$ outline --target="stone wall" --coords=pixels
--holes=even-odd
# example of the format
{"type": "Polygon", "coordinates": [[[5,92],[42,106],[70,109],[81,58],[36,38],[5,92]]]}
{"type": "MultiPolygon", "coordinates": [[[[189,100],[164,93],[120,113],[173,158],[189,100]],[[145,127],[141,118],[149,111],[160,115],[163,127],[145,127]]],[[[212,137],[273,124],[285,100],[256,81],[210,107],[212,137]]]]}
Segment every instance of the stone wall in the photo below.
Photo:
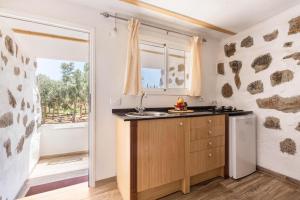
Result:
{"type": "Polygon", "coordinates": [[[299,168],[300,164],[300,92],[299,88],[300,82],[300,24],[299,5],[253,27],[236,35],[226,39],[222,42],[219,53],[219,59],[216,64],[218,99],[218,104],[235,106],[242,109],[249,110],[253,110],[257,116],[258,122],[257,132],[258,136],[258,165],[294,178],[300,180],[299,168]],[[223,64],[218,63],[224,63],[224,72],[220,74],[220,68],[223,64]],[[225,93],[231,87],[232,91],[225,93]]]}
{"type": "Polygon", "coordinates": [[[13,200],[16,196],[39,158],[39,135],[37,132],[37,128],[40,121],[40,99],[36,84],[36,75],[35,77],[36,64],[35,60],[24,52],[21,44],[15,38],[12,31],[4,24],[0,22],[0,97],[0,184],[0,199],[9,200],[13,200]]]}

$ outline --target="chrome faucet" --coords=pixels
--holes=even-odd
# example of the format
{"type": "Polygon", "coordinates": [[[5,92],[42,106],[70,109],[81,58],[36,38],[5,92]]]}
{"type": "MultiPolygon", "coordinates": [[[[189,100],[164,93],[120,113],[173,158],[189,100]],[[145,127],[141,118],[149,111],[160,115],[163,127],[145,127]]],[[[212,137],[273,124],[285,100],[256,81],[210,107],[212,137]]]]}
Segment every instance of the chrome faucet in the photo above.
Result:
{"type": "Polygon", "coordinates": [[[144,91],[141,92],[140,102],[139,106],[135,108],[138,112],[139,114],[140,112],[140,114],[144,112],[145,108],[144,106],[143,108],[143,100],[145,96],[146,95],[144,91]]]}

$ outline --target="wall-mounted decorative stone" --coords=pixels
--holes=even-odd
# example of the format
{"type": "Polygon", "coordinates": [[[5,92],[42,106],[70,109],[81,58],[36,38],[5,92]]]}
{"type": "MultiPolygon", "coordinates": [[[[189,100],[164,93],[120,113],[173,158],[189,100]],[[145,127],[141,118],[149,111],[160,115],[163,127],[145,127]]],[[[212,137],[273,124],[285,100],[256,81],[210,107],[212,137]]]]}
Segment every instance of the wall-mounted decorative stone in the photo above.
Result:
{"type": "Polygon", "coordinates": [[[24,97],[21,102],[21,110],[23,110],[24,112],[25,108],[25,102],[24,97]]]}
{"type": "Polygon", "coordinates": [[[30,137],[30,136],[33,132],[35,126],[35,122],[33,119],[28,126],[26,128],[25,134],[26,138],[30,137]]]}
{"type": "Polygon", "coordinates": [[[224,51],[226,56],[228,57],[233,56],[236,51],[236,43],[229,43],[231,44],[226,44],[224,47],[224,51]]]}
{"type": "Polygon", "coordinates": [[[252,63],[251,66],[255,69],[255,73],[257,73],[268,68],[272,61],[272,58],[270,53],[268,53],[263,55],[262,55],[256,58],[255,59],[252,63]]]}
{"type": "Polygon", "coordinates": [[[273,32],[265,35],[263,37],[266,42],[269,42],[277,38],[279,33],[278,30],[274,30],[273,32]]]}
{"type": "Polygon", "coordinates": [[[26,64],[28,65],[30,61],[30,58],[28,56],[25,61],[26,64]]]}
{"type": "Polygon", "coordinates": [[[265,128],[274,129],[281,129],[280,124],[280,119],[275,117],[268,117],[265,119],[264,126],[265,128]]]}
{"type": "Polygon", "coordinates": [[[1,52],[1,58],[5,65],[6,66],[8,62],[8,58],[2,53],[4,52],[1,52]]]}
{"type": "Polygon", "coordinates": [[[218,63],[217,66],[217,73],[223,75],[225,74],[224,63],[218,63]]]}
{"type": "Polygon", "coordinates": [[[286,139],[280,142],[280,149],[282,153],[287,153],[291,155],[294,155],[296,152],[296,143],[290,138],[286,138],[286,139]]]}
{"type": "Polygon", "coordinates": [[[185,71],[185,65],[183,64],[179,64],[178,67],[178,72],[182,72],[185,71]]]}
{"type": "Polygon", "coordinates": [[[18,143],[16,150],[18,154],[22,152],[23,150],[24,143],[25,141],[25,137],[23,136],[22,135],[18,143]]]}
{"type": "Polygon", "coordinates": [[[18,55],[19,48],[17,44],[15,44],[16,50],[16,54],[15,55],[17,59],[18,55]]]}
{"type": "Polygon", "coordinates": [[[259,108],[269,109],[273,109],[287,113],[295,113],[300,111],[300,96],[287,97],[285,98],[278,95],[274,95],[274,96],[267,98],[261,99],[257,99],[256,101],[259,108]]]}
{"type": "Polygon", "coordinates": [[[283,44],[283,47],[292,47],[293,43],[294,42],[287,42],[283,44]]]}
{"type": "Polygon", "coordinates": [[[241,82],[239,74],[242,67],[242,62],[237,60],[236,60],[229,62],[229,66],[231,67],[233,73],[235,74],[234,79],[235,83],[237,88],[239,89],[241,85],[241,82]]]}
{"type": "Polygon", "coordinates": [[[171,67],[170,66],[169,71],[174,71],[175,69],[175,67],[171,67]]]}
{"type": "Polygon", "coordinates": [[[26,127],[28,119],[28,116],[26,114],[23,118],[23,123],[24,127],[26,127]]]}
{"type": "Polygon", "coordinates": [[[222,93],[223,97],[228,98],[232,96],[233,94],[233,90],[230,84],[228,83],[226,83],[222,88],[222,93]]]}
{"type": "Polygon", "coordinates": [[[34,113],[35,109],[35,105],[33,104],[31,112],[34,113]]]}
{"type": "Polygon", "coordinates": [[[234,76],[234,80],[237,88],[240,89],[241,83],[240,77],[239,74],[237,74],[234,76]]]}
{"type": "Polygon", "coordinates": [[[8,52],[13,56],[14,54],[14,47],[12,38],[8,36],[6,36],[5,39],[5,45],[8,52]]]}
{"type": "Polygon", "coordinates": [[[285,70],[281,71],[277,71],[270,75],[271,85],[274,86],[281,84],[285,82],[291,81],[294,77],[294,75],[292,71],[290,70],[285,70]]]}
{"type": "Polygon", "coordinates": [[[20,84],[17,86],[17,89],[20,93],[22,90],[22,84],[20,84]]]}
{"type": "Polygon", "coordinates": [[[245,38],[241,41],[241,45],[239,46],[248,48],[252,46],[253,46],[253,38],[250,36],[249,36],[245,38]]]}
{"type": "Polygon", "coordinates": [[[179,86],[183,85],[184,81],[185,80],[182,80],[177,77],[176,76],[175,82],[177,86],[179,86]]]}
{"type": "Polygon", "coordinates": [[[20,113],[18,113],[17,120],[18,125],[20,122],[20,113]]]}
{"type": "Polygon", "coordinates": [[[300,121],[295,129],[296,130],[300,132],[300,121]]]}
{"type": "Polygon", "coordinates": [[[8,112],[0,116],[0,128],[5,128],[11,126],[13,123],[13,114],[12,112],[8,112]]]}
{"type": "Polygon", "coordinates": [[[298,33],[299,31],[300,33],[300,16],[299,16],[295,18],[294,18],[289,21],[289,31],[288,33],[289,35],[298,33]]]}
{"type": "Polygon", "coordinates": [[[14,109],[16,106],[16,100],[14,96],[13,95],[9,89],[8,92],[9,103],[14,109]]]}
{"type": "Polygon", "coordinates": [[[297,61],[298,59],[299,63],[298,61],[297,65],[300,65],[300,52],[296,52],[294,53],[286,56],[282,59],[290,59],[291,58],[297,61]]]}
{"type": "Polygon", "coordinates": [[[4,142],[3,147],[4,147],[6,151],[6,155],[8,159],[12,154],[11,149],[11,141],[12,140],[8,139],[4,142]]]}
{"type": "Polygon", "coordinates": [[[20,75],[20,68],[18,67],[14,67],[14,73],[16,76],[20,75]]]}
{"type": "Polygon", "coordinates": [[[247,86],[247,90],[250,94],[254,95],[255,94],[262,93],[264,90],[263,82],[260,80],[256,80],[258,81],[255,81],[251,83],[247,86]]]}
{"type": "Polygon", "coordinates": [[[237,60],[236,60],[229,62],[229,64],[232,70],[232,72],[236,74],[239,73],[242,67],[242,62],[237,60]]]}

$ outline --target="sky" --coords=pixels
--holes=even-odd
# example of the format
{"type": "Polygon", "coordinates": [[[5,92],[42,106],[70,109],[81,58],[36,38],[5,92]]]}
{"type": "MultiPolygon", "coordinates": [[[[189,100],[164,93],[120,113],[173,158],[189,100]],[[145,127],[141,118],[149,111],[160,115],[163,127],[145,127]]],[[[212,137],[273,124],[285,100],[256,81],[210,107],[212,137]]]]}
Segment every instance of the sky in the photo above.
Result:
{"type": "Polygon", "coordinates": [[[60,60],[49,59],[41,58],[37,58],[37,66],[38,66],[37,70],[37,74],[42,74],[46,75],[52,79],[55,80],[60,80],[62,79],[62,75],[60,67],[62,63],[68,63],[73,62],[75,67],[75,71],[76,69],[80,69],[82,71],[83,71],[85,63],[85,62],[68,61],[60,60]]]}

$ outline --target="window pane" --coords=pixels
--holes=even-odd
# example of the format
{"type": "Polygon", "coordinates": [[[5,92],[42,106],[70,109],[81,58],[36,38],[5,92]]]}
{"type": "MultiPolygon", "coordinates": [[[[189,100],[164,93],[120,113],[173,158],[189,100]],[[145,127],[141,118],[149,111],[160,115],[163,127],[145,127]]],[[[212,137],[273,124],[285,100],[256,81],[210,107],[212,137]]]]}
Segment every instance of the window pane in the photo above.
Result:
{"type": "Polygon", "coordinates": [[[185,56],[185,52],[186,51],[169,48],[168,51],[168,88],[173,88],[171,89],[177,88],[179,89],[186,88],[186,77],[188,70],[186,69],[185,56]]]}
{"type": "Polygon", "coordinates": [[[142,84],[143,88],[165,88],[165,49],[166,48],[153,45],[144,44],[140,44],[141,54],[141,63],[142,71],[141,69],[142,79],[142,84]]]}

